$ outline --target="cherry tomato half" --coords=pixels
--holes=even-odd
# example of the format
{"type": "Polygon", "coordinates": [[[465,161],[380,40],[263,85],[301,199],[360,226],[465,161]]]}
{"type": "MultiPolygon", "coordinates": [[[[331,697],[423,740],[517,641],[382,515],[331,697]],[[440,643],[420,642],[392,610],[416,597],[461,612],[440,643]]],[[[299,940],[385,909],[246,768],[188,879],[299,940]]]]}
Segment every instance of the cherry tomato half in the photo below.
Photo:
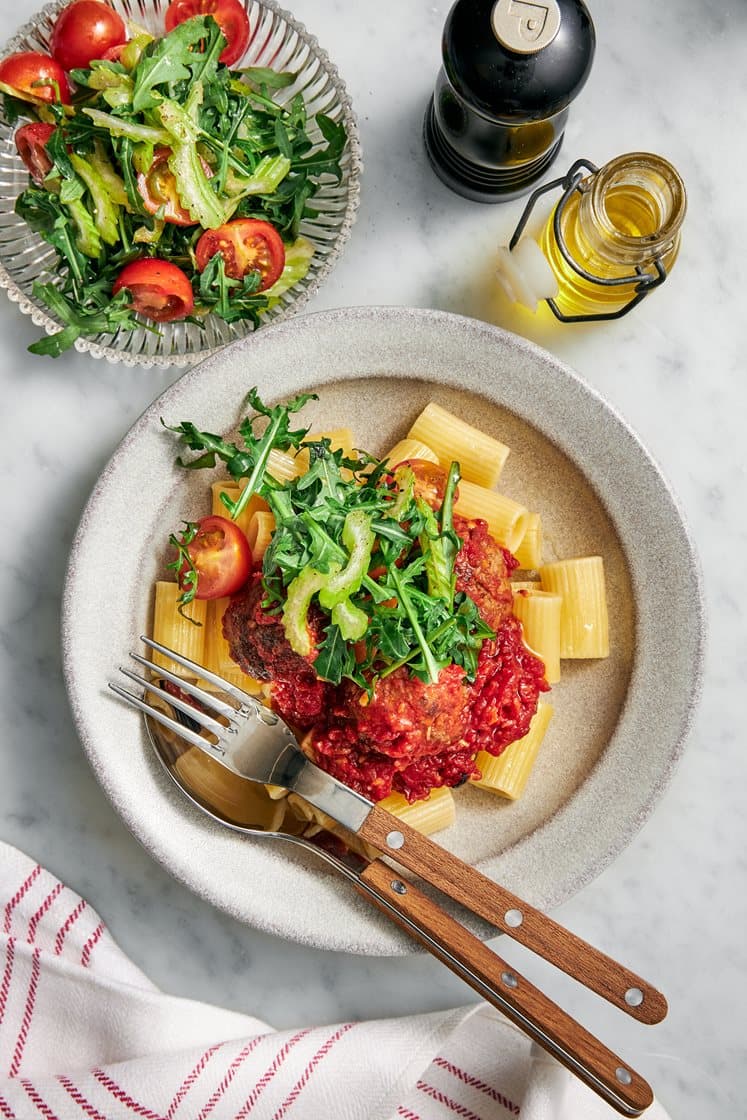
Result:
{"type": "Polygon", "coordinates": [[[37,122],[24,125],[18,129],[15,135],[15,143],[19,154],[35,183],[41,184],[52,167],[54,163],[46,151],[46,145],[55,131],[55,126],[46,123],[37,122]]]}
{"type": "Polygon", "coordinates": [[[193,292],[189,279],[182,270],[170,262],[156,258],[141,258],[125,266],[119,275],[112,289],[113,296],[126,287],[132,295],[132,308],[155,322],[167,322],[183,318],[191,314],[194,306],[193,292]]]}
{"type": "MultiPolygon", "coordinates": [[[[252,565],[252,556],[246,536],[233,522],[220,516],[208,516],[198,521],[198,530],[193,540],[187,547],[191,561],[198,574],[196,599],[216,599],[233,594],[241,588],[249,577],[252,565]]],[[[185,565],[180,572],[180,584],[187,569],[185,565]]]]}
{"type": "MultiPolygon", "coordinates": [[[[177,191],[176,180],[168,165],[171,149],[164,146],[155,150],[153,160],[147,172],[138,174],[137,179],[138,191],[142,198],[145,210],[154,215],[163,207],[162,215],[165,221],[177,225],[186,226],[198,224],[181,204],[177,191]]],[[[213,173],[209,164],[200,157],[203,170],[209,179],[213,173]]]]}
{"type": "Polygon", "coordinates": [[[127,35],[124,21],[113,9],[99,0],[76,0],[62,10],[54,25],[51,41],[51,54],[66,70],[88,67],[93,59],[100,59],[106,51],[126,41],[127,35]]]}
{"type": "Polygon", "coordinates": [[[250,25],[244,5],[238,0],[172,0],[166,11],[165,26],[167,32],[171,31],[179,24],[195,16],[210,15],[216,20],[226,41],[226,45],[218,60],[228,66],[235,64],[245,52],[250,38],[250,25]]]}
{"type": "Polygon", "coordinates": [[[214,230],[207,230],[198,240],[195,251],[198,270],[202,272],[215,254],[220,252],[224,258],[226,275],[234,279],[242,279],[248,272],[259,271],[261,278],[258,291],[263,291],[272,286],[282,273],[285,262],[285,250],[281,237],[271,224],[257,219],[235,219],[214,230]]]}
{"type": "Polygon", "coordinates": [[[0,63],[0,81],[14,90],[25,100],[35,100],[47,102],[55,102],[59,99],[63,104],[70,104],[70,91],[65,73],[59,62],[47,55],[40,52],[29,51],[12,54],[0,63]]]}

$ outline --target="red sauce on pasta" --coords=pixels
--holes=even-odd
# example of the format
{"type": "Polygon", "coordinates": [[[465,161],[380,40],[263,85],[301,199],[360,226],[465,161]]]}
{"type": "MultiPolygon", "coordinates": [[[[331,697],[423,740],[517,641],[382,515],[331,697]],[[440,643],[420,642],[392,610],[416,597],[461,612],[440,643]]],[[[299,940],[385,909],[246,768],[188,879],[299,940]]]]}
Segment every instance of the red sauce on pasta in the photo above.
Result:
{"type": "MultiPolygon", "coordinates": [[[[244,591],[233,599],[224,617],[224,633],[234,658],[249,675],[272,682],[272,704],[303,738],[304,748],[323,769],[376,802],[396,790],[412,801],[426,796],[433,787],[456,786],[479,774],[474,758],[479,750],[498,756],[511,743],[525,735],[537,707],[539,692],[547,690],[543,663],[524,646],[520,624],[511,613],[512,595],[508,575],[517,562],[489,536],[485,521],[455,518],[455,528],[463,543],[456,562],[457,589],[470,595],[497,636],[481,646],[475,680],[467,681],[463,669],[455,665],[443,668],[436,683],[426,683],[411,677],[403,667],[376,683],[372,696],[348,679],[336,687],[317,678],[311,663],[289,649],[279,618],[262,610],[261,578],[255,575],[244,591]]],[[[321,620],[311,615],[312,632],[321,620]]]]}

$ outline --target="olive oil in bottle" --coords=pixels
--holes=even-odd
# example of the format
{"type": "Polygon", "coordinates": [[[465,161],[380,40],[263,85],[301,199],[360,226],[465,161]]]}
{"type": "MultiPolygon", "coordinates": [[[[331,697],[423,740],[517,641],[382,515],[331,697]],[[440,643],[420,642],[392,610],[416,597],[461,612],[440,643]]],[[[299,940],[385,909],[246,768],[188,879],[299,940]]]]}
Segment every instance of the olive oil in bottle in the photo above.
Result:
{"type": "MultiPolygon", "coordinates": [[[[646,153],[632,153],[615,158],[599,169],[581,160],[579,164],[592,171],[586,176],[577,173],[557,182],[567,188],[546,223],[537,244],[524,237],[509,253],[503,249],[498,276],[511,297],[535,309],[539,299],[546,299],[557,318],[572,321],[618,317],[667,277],[677,258],[686,206],[685,186],[676,170],[664,158],[646,153]]],[[[539,192],[535,193],[519,225],[520,231],[539,192]]]]}

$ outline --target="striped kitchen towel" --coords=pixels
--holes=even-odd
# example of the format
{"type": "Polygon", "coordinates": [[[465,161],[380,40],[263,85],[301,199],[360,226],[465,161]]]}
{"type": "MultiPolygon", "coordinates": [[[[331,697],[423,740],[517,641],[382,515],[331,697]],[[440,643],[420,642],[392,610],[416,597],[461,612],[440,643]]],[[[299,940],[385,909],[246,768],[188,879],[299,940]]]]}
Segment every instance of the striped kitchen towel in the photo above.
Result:
{"type": "MultiPolygon", "coordinates": [[[[93,908],[46,870],[15,849],[0,843],[0,1115],[5,1120],[245,1120],[499,1120],[520,1115],[526,1120],[607,1120],[615,1114],[553,1061],[537,1051],[493,1009],[485,1005],[409,1017],[278,1031],[257,1018],[163,993],[124,955],[93,908]]],[[[653,1120],[668,1120],[656,1103],[647,1115],[653,1120]]]]}

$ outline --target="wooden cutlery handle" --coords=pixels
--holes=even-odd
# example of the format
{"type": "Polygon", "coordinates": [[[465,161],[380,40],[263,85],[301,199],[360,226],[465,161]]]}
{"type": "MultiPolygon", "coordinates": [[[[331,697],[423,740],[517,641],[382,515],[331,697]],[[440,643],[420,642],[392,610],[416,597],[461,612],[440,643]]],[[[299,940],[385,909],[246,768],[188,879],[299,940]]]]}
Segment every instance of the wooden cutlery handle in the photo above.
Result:
{"type": "Polygon", "coordinates": [[[637,1116],[652,1103],[653,1094],[649,1084],[583,1027],[530,983],[414,885],[398,879],[395,871],[379,860],[374,860],[358,877],[376,893],[361,891],[391,918],[514,1023],[623,1115],[637,1116]]]}
{"type": "Polygon", "coordinates": [[[444,893],[643,1023],[655,1024],[667,1015],[667,1004],[663,995],[644,980],[455,856],[378,806],[374,807],[357,833],[361,838],[444,893]]]}

